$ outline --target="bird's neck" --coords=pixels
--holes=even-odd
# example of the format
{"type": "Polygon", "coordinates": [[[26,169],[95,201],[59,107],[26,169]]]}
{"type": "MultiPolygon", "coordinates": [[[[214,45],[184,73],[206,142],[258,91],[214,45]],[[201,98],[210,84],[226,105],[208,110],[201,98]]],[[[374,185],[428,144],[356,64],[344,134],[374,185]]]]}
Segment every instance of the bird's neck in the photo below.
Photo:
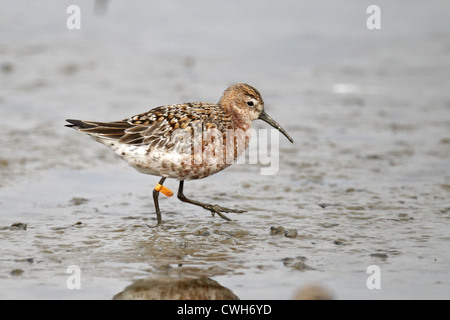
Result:
{"type": "Polygon", "coordinates": [[[244,131],[247,131],[251,129],[251,125],[252,121],[247,113],[240,109],[236,106],[231,106],[227,111],[231,116],[234,126],[236,129],[240,129],[244,131]]]}

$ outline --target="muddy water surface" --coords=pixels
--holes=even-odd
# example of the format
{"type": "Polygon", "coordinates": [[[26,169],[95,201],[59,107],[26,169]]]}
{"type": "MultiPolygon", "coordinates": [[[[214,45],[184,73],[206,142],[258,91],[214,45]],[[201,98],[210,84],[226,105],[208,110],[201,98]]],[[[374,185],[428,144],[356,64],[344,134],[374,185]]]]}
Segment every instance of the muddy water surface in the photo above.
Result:
{"type": "MultiPolygon", "coordinates": [[[[413,4],[410,14],[420,25],[412,24],[395,5],[384,3],[386,24],[376,35],[365,28],[365,7],[333,7],[333,16],[329,6],[287,2],[273,10],[258,6],[256,17],[238,16],[230,23],[227,18],[233,10],[210,5],[185,8],[181,5],[156,9],[146,2],[133,9],[120,2],[113,3],[104,14],[95,14],[86,1],[82,30],[69,32],[65,26],[65,6],[57,6],[50,1],[39,6],[43,15],[33,15],[25,2],[12,5],[0,14],[0,146],[0,297],[59,299],[136,297],[133,289],[147,287],[147,298],[224,297],[246,299],[291,299],[303,287],[313,284],[321,286],[335,298],[450,298],[450,201],[450,77],[450,27],[443,15],[444,1],[431,8],[413,4]],[[280,135],[278,174],[266,176],[260,174],[260,165],[236,165],[210,178],[185,183],[185,194],[197,200],[248,210],[241,214],[230,214],[231,223],[210,215],[208,211],[160,196],[164,224],[157,228],[151,191],[159,178],[138,173],[104,147],[85,136],[64,127],[64,118],[76,118],[111,121],[134,115],[158,105],[189,101],[217,101],[225,88],[233,82],[248,82],[260,90],[266,103],[266,111],[283,126],[296,141],[292,145],[280,135]],[[381,289],[368,290],[368,266],[379,266],[381,289]],[[70,266],[79,267],[81,288],[70,290],[70,266]],[[169,12],[180,21],[160,28],[169,12]],[[186,23],[189,16],[206,17],[204,22],[186,23]],[[208,17],[219,10],[216,20],[208,17]],[[214,28],[205,28],[214,20],[214,28]]],[[[178,182],[171,180],[165,184],[176,192],[178,182]]],[[[256,128],[267,128],[266,124],[255,122],[256,128]]]]}

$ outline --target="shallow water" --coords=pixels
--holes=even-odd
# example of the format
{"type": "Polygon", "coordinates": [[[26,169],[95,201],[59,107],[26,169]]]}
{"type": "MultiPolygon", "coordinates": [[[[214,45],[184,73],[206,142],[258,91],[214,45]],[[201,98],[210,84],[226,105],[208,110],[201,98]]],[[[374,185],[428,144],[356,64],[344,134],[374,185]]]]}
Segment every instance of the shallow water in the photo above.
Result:
{"type": "MultiPolygon", "coordinates": [[[[410,5],[406,16],[401,5],[382,2],[382,30],[370,31],[365,27],[366,8],[349,2],[339,7],[334,2],[315,4],[294,1],[265,7],[253,2],[226,6],[199,1],[194,5],[136,2],[135,7],[128,7],[125,2],[110,2],[105,13],[95,13],[90,2],[79,1],[82,11],[82,30],[68,31],[65,25],[67,5],[40,1],[38,16],[26,1],[7,5],[0,14],[0,242],[0,298],[86,299],[110,299],[134,282],[165,283],[172,279],[176,288],[186,279],[202,279],[215,290],[222,285],[241,299],[292,299],[298,290],[312,284],[320,285],[338,299],[422,298],[449,299],[450,289],[450,202],[450,76],[450,30],[443,0],[431,6],[417,2],[410,5]],[[104,147],[85,136],[63,126],[66,118],[114,121],[163,104],[192,101],[217,101],[224,89],[233,82],[247,82],[259,89],[266,104],[266,111],[283,126],[296,142],[292,145],[280,135],[279,169],[276,175],[260,175],[260,165],[237,164],[208,179],[185,182],[185,194],[197,200],[248,210],[242,214],[227,214],[234,221],[228,222],[206,211],[171,198],[159,197],[164,225],[157,228],[151,192],[159,178],[138,173],[104,147]],[[367,289],[369,265],[380,266],[381,289],[367,289]],[[80,267],[81,289],[68,290],[68,266],[80,267]]],[[[176,191],[178,182],[168,180],[166,185],[176,191]]],[[[266,124],[254,122],[257,128],[267,128],[266,124]]]]}

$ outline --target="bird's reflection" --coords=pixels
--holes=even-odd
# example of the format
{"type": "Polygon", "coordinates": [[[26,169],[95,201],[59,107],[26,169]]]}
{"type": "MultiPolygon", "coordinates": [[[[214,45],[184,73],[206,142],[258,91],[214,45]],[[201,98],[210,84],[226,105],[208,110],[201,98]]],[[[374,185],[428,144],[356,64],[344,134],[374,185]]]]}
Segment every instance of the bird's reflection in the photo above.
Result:
{"type": "Polygon", "coordinates": [[[203,277],[199,278],[150,278],[138,280],[128,286],[121,292],[117,294],[112,298],[115,300],[240,300],[230,289],[224,287],[217,282],[209,278],[203,277]]]}

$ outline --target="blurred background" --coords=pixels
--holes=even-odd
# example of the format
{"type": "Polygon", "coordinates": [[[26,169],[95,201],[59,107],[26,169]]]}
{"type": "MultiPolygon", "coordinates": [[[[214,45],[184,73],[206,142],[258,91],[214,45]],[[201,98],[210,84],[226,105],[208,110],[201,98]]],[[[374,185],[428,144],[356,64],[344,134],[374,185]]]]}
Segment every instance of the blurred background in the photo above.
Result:
{"type": "MultiPolygon", "coordinates": [[[[449,298],[450,280],[449,234],[450,148],[450,7],[448,1],[338,1],[122,1],[0,1],[0,239],[0,298],[111,298],[134,281],[158,278],[158,289],[171,279],[213,279],[242,299],[292,299],[300,288],[316,283],[332,293],[333,298],[449,298]],[[160,105],[198,101],[217,102],[225,88],[236,82],[246,82],[260,90],[268,112],[295,139],[293,146],[281,136],[279,156],[280,168],[276,176],[260,176],[259,165],[237,165],[207,179],[187,183],[185,191],[195,199],[246,209],[248,213],[230,215],[234,222],[227,223],[198,208],[184,205],[176,199],[161,199],[164,227],[156,229],[151,192],[158,178],[137,173],[103,146],[64,126],[66,118],[106,121],[120,120],[160,105]],[[81,290],[68,290],[66,267],[78,264],[82,272],[81,290]],[[381,30],[367,29],[367,6],[374,4],[381,8],[381,30]],[[369,290],[366,285],[368,265],[379,265],[381,272],[381,289],[369,290]],[[80,7],[81,29],[69,30],[67,7],[74,4],[80,7]]],[[[177,181],[168,181],[167,186],[176,189],[177,181]]],[[[267,128],[266,124],[255,122],[255,128],[267,128]]]]}

